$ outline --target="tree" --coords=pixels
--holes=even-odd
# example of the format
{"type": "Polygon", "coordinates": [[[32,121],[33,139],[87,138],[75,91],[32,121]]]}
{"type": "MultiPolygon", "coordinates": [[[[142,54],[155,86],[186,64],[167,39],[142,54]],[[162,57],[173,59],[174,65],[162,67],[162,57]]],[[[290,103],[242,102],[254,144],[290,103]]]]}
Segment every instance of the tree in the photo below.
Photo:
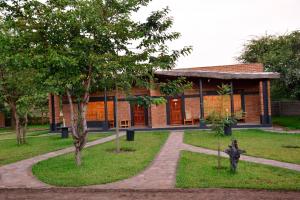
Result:
{"type": "Polygon", "coordinates": [[[35,47],[33,44],[36,37],[35,33],[30,25],[35,14],[33,7],[35,2],[27,1],[17,1],[13,0],[11,1],[1,1],[0,6],[1,14],[0,25],[0,97],[10,108],[15,124],[17,140],[17,144],[24,144],[26,141],[26,131],[28,119],[28,114],[36,99],[40,94],[38,88],[39,72],[33,68],[32,57],[35,47]]]}
{"type": "Polygon", "coordinates": [[[267,35],[262,37],[258,37],[251,40],[245,45],[241,55],[238,58],[238,60],[246,63],[252,62],[256,62],[263,63],[266,71],[273,71],[281,73],[281,77],[279,80],[275,80],[272,85],[272,97],[276,99],[288,98],[289,99],[296,99],[300,100],[300,31],[295,31],[285,35],[274,36],[276,35],[267,35]]]}
{"type": "Polygon", "coordinates": [[[145,22],[137,22],[131,19],[131,14],[138,11],[143,6],[147,6],[150,0],[124,0],[120,1],[114,0],[63,0],[55,1],[49,0],[43,5],[43,9],[38,13],[39,17],[37,31],[40,35],[42,47],[40,51],[43,67],[41,71],[47,71],[46,82],[53,93],[66,94],[69,104],[71,116],[71,130],[75,148],[75,156],[77,165],[81,165],[81,151],[85,146],[88,132],[86,118],[86,111],[90,93],[104,88],[108,90],[115,89],[129,94],[132,86],[150,87],[154,71],[158,69],[171,69],[174,65],[179,56],[188,54],[192,48],[188,47],[178,50],[170,50],[166,43],[177,39],[181,34],[168,31],[174,22],[167,15],[169,10],[165,9],[152,13],[145,22]]]}
{"type": "Polygon", "coordinates": [[[218,96],[218,103],[216,109],[209,113],[208,120],[212,125],[212,129],[215,133],[217,137],[217,141],[218,145],[217,144],[218,154],[218,163],[217,168],[220,169],[221,167],[221,150],[220,137],[225,135],[224,134],[224,128],[227,126],[231,126],[236,123],[236,115],[232,116],[229,114],[228,107],[225,106],[229,104],[228,103],[231,91],[231,86],[227,84],[223,84],[220,86],[218,86],[218,92],[217,90],[218,96]]]}

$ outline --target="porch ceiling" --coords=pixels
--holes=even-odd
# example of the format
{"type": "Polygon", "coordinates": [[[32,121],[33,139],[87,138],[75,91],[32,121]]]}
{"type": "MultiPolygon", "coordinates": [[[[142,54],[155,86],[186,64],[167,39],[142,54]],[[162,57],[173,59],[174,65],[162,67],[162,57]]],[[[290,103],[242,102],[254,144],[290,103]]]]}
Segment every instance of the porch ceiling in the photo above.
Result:
{"type": "Polygon", "coordinates": [[[275,72],[250,72],[252,73],[246,72],[224,72],[208,71],[190,70],[192,69],[185,70],[179,69],[181,70],[176,69],[178,70],[162,71],[156,71],[155,74],[158,75],[171,76],[178,77],[176,76],[194,77],[205,78],[224,79],[228,80],[233,79],[276,79],[280,78],[280,74],[275,72]]]}

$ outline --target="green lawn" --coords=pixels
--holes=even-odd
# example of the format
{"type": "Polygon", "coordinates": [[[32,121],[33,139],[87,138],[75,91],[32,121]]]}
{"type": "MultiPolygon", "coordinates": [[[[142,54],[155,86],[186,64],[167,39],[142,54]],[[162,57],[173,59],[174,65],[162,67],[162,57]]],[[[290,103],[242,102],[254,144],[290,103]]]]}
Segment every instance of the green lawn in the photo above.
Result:
{"type": "MultiPolygon", "coordinates": [[[[293,163],[300,164],[300,135],[292,134],[283,134],[267,132],[262,130],[249,129],[247,130],[233,130],[233,133],[232,137],[224,136],[220,137],[221,147],[222,150],[225,150],[231,142],[231,139],[233,138],[238,139],[239,147],[247,151],[246,155],[248,155],[276,160],[293,163]]],[[[184,142],[192,145],[213,149],[217,149],[217,138],[213,132],[207,131],[185,131],[184,142]]]]}
{"type": "MultiPolygon", "coordinates": [[[[43,134],[47,134],[49,131],[49,125],[29,125],[27,131],[27,136],[34,136],[43,134]]],[[[0,128],[0,140],[4,139],[15,138],[15,130],[11,128],[0,128]]]]}
{"type": "MultiPolygon", "coordinates": [[[[35,156],[49,152],[57,150],[73,145],[72,138],[65,139],[61,139],[60,135],[47,135],[43,137],[31,137],[27,138],[27,144],[21,145],[17,145],[15,138],[11,139],[0,140],[0,166],[35,156]]],[[[105,137],[112,134],[102,133],[93,133],[88,136],[89,141],[105,137]]],[[[40,131],[36,132],[31,133],[33,134],[37,134],[42,132],[40,131]]],[[[48,131],[43,131],[44,134],[48,133],[48,131]]]]}
{"type": "Polygon", "coordinates": [[[215,156],[194,153],[182,151],[177,172],[176,183],[176,187],[181,188],[238,188],[261,189],[275,189],[298,190],[300,189],[300,172],[264,165],[262,165],[241,161],[239,163],[238,170],[235,174],[230,171],[228,159],[222,158],[222,168],[218,171],[216,167],[217,163],[217,157],[215,156]]]}
{"type": "Polygon", "coordinates": [[[300,129],[300,116],[273,116],[272,119],[273,124],[285,127],[286,128],[292,130],[300,129]]]}
{"type": "Polygon", "coordinates": [[[84,150],[82,155],[83,159],[82,158],[83,164],[79,167],[76,166],[74,160],[74,154],[72,153],[60,156],[43,161],[33,166],[32,170],[34,175],[40,180],[48,184],[58,186],[81,186],[108,183],[128,178],[133,176],[140,172],[148,166],[154,158],[166,140],[168,136],[167,132],[160,132],[142,133],[138,132],[135,136],[136,137],[134,142],[129,142],[122,138],[121,141],[121,145],[124,150],[133,150],[116,154],[114,151],[115,147],[115,143],[114,141],[88,148],[84,150]]]}

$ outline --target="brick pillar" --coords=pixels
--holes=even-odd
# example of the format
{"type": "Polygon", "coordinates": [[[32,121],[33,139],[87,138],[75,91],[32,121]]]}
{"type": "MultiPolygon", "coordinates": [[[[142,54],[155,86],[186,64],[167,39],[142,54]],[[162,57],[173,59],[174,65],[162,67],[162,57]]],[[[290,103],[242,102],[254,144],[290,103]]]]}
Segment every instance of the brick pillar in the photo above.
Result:
{"type": "Polygon", "coordinates": [[[5,126],[5,116],[3,112],[0,112],[0,128],[6,127],[5,126]]]}
{"type": "Polygon", "coordinates": [[[50,94],[48,95],[49,109],[49,116],[50,130],[53,131],[57,131],[57,128],[60,124],[60,97],[58,95],[50,94]]]}

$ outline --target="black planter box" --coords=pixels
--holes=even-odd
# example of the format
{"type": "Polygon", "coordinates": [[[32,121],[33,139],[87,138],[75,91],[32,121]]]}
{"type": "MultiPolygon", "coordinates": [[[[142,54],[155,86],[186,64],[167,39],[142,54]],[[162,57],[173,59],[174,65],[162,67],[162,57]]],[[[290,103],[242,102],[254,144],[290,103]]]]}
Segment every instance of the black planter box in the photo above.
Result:
{"type": "Polygon", "coordinates": [[[62,127],[61,130],[61,138],[68,138],[69,136],[68,127],[62,127]]]}
{"type": "Polygon", "coordinates": [[[224,129],[224,135],[228,136],[232,135],[232,126],[225,126],[224,129]]]}
{"type": "Polygon", "coordinates": [[[134,139],[135,131],[132,129],[128,129],[126,132],[126,140],[129,141],[134,141],[134,139]]]}

